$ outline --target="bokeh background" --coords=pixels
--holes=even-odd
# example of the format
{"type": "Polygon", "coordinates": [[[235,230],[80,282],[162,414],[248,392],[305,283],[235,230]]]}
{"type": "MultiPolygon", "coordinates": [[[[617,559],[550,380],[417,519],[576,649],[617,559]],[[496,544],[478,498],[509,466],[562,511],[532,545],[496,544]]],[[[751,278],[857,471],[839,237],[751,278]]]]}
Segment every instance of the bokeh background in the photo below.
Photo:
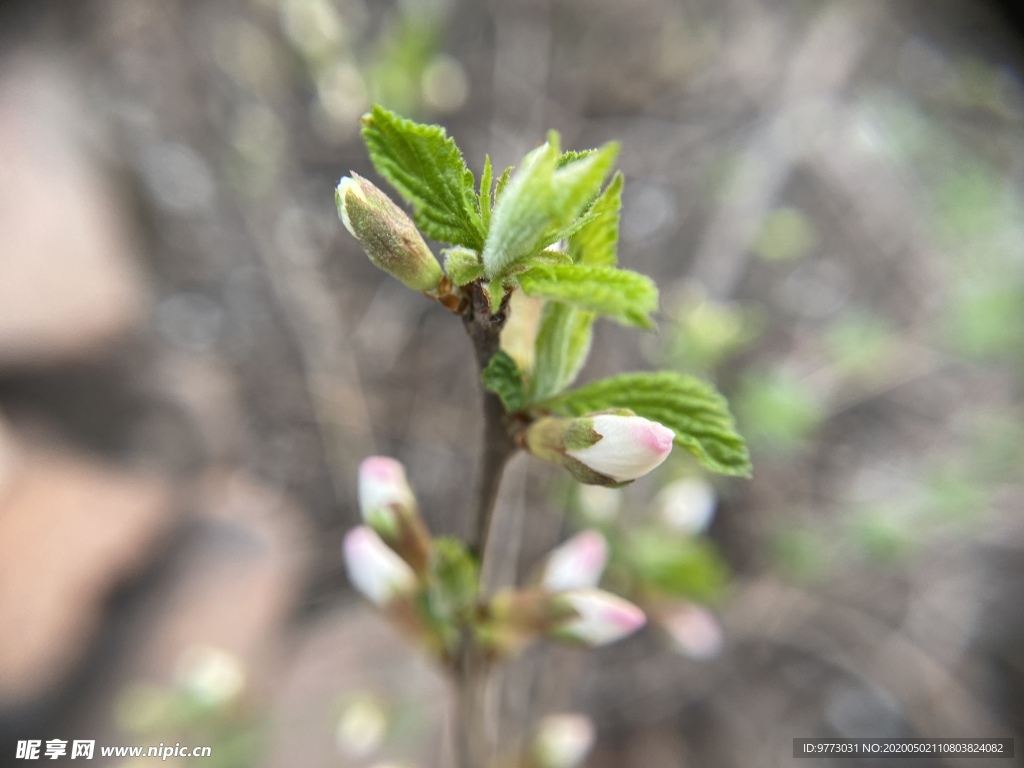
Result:
{"type": "MultiPolygon", "coordinates": [[[[1024,751],[1024,408],[1024,90],[1020,18],[1010,4],[944,0],[411,0],[9,1],[0,5],[0,764],[14,763],[16,739],[89,738],[100,744],[212,744],[211,766],[445,766],[445,687],[430,667],[348,589],[338,551],[342,533],[356,523],[357,462],[375,452],[404,461],[433,530],[463,533],[479,443],[479,400],[469,346],[450,314],[374,269],[336,219],[332,187],[350,169],[375,179],[358,136],[358,118],[374,100],[411,117],[445,124],[477,173],[488,151],[499,168],[514,163],[555,127],[571,149],[620,140],[626,180],[620,254],[622,265],[655,276],[663,290],[659,333],[644,336],[602,323],[584,378],[659,366],[712,377],[729,397],[753,449],[754,480],[715,480],[719,509],[708,535],[732,574],[711,603],[724,639],[684,654],[655,629],[595,654],[536,647],[506,673],[500,733],[512,749],[541,715],[568,710],[589,714],[600,733],[587,766],[790,766],[793,736],[1015,736],[1024,751]]],[[[647,526],[659,487],[693,469],[681,457],[618,497],[575,497],[559,473],[520,458],[509,468],[503,498],[503,569],[526,571],[587,514],[620,514],[626,525],[647,526]]]]}

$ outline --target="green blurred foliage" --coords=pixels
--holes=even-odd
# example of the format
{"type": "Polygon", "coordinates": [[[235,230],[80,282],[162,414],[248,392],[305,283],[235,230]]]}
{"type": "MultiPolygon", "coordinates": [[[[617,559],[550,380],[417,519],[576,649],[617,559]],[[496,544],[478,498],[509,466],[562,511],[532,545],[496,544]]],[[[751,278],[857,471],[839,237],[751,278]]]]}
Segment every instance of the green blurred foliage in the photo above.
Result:
{"type": "Polygon", "coordinates": [[[804,212],[794,207],[782,207],[774,210],[767,214],[762,222],[760,230],[752,246],[754,253],[763,260],[773,263],[793,262],[805,258],[817,247],[818,237],[812,221],[804,212]]]}
{"type": "Polygon", "coordinates": [[[182,687],[163,687],[150,684],[140,683],[128,686],[121,691],[115,703],[114,721],[122,731],[146,743],[183,744],[191,746],[210,746],[211,754],[202,761],[213,768],[248,768],[257,760],[264,746],[264,732],[259,718],[237,702],[210,702],[182,687]]]}
{"type": "Polygon", "coordinates": [[[885,369],[895,351],[894,332],[882,316],[858,310],[846,310],[823,333],[823,343],[832,365],[842,375],[859,378],[873,378],[885,369]]]}
{"type": "Polygon", "coordinates": [[[623,556],[639,582],[640,591],[705,603],[713,601],[721,596],[728,579],[728,569],[718,552],[710,542],[683,534],[650,528],[639,528],[628,532],[623,556]]]}
{"type": "Polygon", "coordinates": [[[664,338],[663,346],[658,352],[658,361],[673,368],[710,373],[751,344],[759,335],[761,328],[760,315],[751,308],[735,303],[718,302],[709,297],[698,285],[684,285],[673,300],[668,312],[670,320],[665,326],[662,334],[664,338]]]}
{"type": "Polygon", "coordinates": [[[808,439],[824,418],[824,410],[816,395],[804,381],[784,372],[770,372],[761,374],[748,374],[741,383],[735,399],[737,416],[741,432],[746,435],[753,445],[764,450],[777,450],[786,453],[799,449],[808,439]]]}

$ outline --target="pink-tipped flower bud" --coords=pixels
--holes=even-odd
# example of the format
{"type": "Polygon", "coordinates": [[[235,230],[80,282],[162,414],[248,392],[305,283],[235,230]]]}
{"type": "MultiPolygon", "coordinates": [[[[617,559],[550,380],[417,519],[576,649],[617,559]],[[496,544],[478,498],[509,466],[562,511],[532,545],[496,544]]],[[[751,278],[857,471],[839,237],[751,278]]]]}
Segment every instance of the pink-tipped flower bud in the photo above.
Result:
{"type": "Polygon", "coordinates": [[[395,509],[410,509],[415,507],[415,498],[407,480],[403,465],[395,459],[381,456],[373,456],[365,459],[360,463],[358,488],[360,509],[364,520],[370,521],[381,509],[393,514],[395,509]]]}
{"type": "Polygon", "coordinates": [[[555,599],[568,605],[576,612],[577,616],[560,625],[553,634],[559,637],[580,642],[590,646],[606,645],[619,640],[639,630],[646,622],[646,616],[639,607],[611,593],[597,589],[584,589],[564,592],[557,595],[555,599]]]}
{"type": "Polygon", "coordinates": [[[409,216],[384,193],[369,181],[353,173],[351,177],[342,177],[336,189],[336,203],[340,217],[346,228],[360,243],[364,251],[374,264],[398,279],[412,289],[422,291],[435,291],[442,277],[441,267],[409,216]]]}
{"type": "Polygon", "coordinates": [[[413,592],[417,585],[417,578],[411,567],[400,557],[368,526],[358,526],[345,536],[343,547],[344,558],[350,582],[361,593],[378,606],[385,606],[399,596],[413,592]]]}
{"type": "Polygon", "coordinates": [[[674,432],[659,423],[641,417],[610,414],[600,414],[593,417],[593,429],[601,438],[591,446],[567,451],[569,455],[600,474],[606,475],[619,482],[630,481],[649,473],[666,459],[673,446],[674,432]]]}
{"type": "Polygon", "coordinates": [[[544,588],[553,592],[597,587],[608,559],[608,547],[604,536],[596,530],[585,530],[571,538],[550,553],[546,563],[541,581],[544,588]]]}
{"type": "Polygon", "coordinates": [[[576,768],[581,765],[594,744],[596,734],[593,723],[588,717],[578,714],[561,714],[544,717],[538,724],[533,744],[533,757],[539,768],[576,768]]]}
{"type": "Polygon", "coordinates": [[[563,465],[580,482],[597,485],[614,486],[626,484],[646,474],[661,464],[671,451],[674,437],[672,430],[658,423],[636,415],[626,410],[588,415],[577,419],[549,417],[536,420],[526,432],[526,444],[529,451],[541,459],[563,465]]]}
{"type": "Polygon", "coordinates": [[[670,527],[683,533],[696,534],[705,530],[713,518],[716,506],[716,496],[714,488],[705,480],[699,477],[688,477],[673,482],[665,486],[655,498],[654,505],[663,521],[670,527]]]}
{"type": "Polygon", "coordinates": [[[678,603],[663,611],[658,617],[658,622],[669,636],[676,651],[681,654],[697,660],[705,660],[718,656],[723,646],[723,634],[721,626],[715,616],[703,606],[689,603],[678,603]]]}
{"type": "Polygon", "coordinates": [[[425,573],[428,567],[432,545],[432,539],[417,510],[415,498],[401,463],[389,457],[375,456],[366,459],[361,463],[359,473],[359,499],[362,516],[371,528],[404,560],[418,573],[425,573]]]}

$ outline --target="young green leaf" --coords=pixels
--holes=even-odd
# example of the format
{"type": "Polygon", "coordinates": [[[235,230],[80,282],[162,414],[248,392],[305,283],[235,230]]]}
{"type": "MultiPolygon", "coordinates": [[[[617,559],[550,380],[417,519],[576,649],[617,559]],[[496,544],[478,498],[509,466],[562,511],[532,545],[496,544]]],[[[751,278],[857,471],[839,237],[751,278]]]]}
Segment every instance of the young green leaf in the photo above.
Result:
{"type": "Polygon", "coordinates": [[[605,315],[622,324],[648,329],[655,327],[649,315],[658,308],[658,289],[650,279],[635,272],[608,267],[597,267],[572,264],[568,265],[538,265],[517,277],[525,294],[567,303],[605,315]]]}
{"type": "Polygon", "coordinates": [[[480,278],[483,274],[483,265],[477,252],[466,248],[454,247],[442,252],[445,258],[445,272],[456,286],[461,286],[480,278]]]}
{"type": "Polygon", "coordinates": [[[514,359],[505,350],[500,350],[494,354],[481,374],[481,384],[488,390],[498,395],[504,405],[507,412],[512,413],[521,410],[525,402],[522,376],[514,359]]]}
{"type": "Polygon", "coordinates": [[[639,415],[665,425],[675,431],[675,444],[691,453],[708,470],[729,475],[750,476],[750,465],[748,451],[744,440],[737,432],[725,398],[709,383],[695,377],[669,372],[624,374],[601,380],[547,400],[542,405],[557,413],[572,416],[577,416],[613,408],[627,408],[639,415]]]}
{"type": "Polygon", "coordinates": [[[403,118],[376,104],[362,120],[362,134],[374,166],[414,207],[414,220],[424,233],[437,240],[481,250],[485,231],[478,206],[473,174],[466,166],[458,147],[441,126],[419,124],[403,118]]]}
{"type": "Polygon", "coordinates": [[[583,159],[597,151],[593,149],[587,150],[569,150],[563,153],[559,156],[557,166],[560,168],[577,161],[583,159]]]}
{"type": "Polygon", "coordinates": [[[560,168],[557,134],[551,133],[548,142],[526,156],[494,208],[482,256],[488,276],[494,278],[508,274],[520,262],[562,238],[596,197],[617,156],[618,146],[613,143],[575,159],[560,168]]]}
{"type": "Polygon", "coordinates": [[[591,208],[589,212],[593,217],[569,238],[567,250],[574,262],[590,266],[605,266],[614,267],[617,263],[617,251],[622,191],[625,177],[618,171],[604,191],[591,208]]]}
{"type": "Polygon", "coordinates": [[[509,166],[500,175],[495,185],[494,190],[492,204],[496,205],[503,193],[510,179],[514,169],[513,166],[509,166]]]}
{"type": "Polygon", "coordinates": [[[434,542],[434,549],[427,581],[426,606],[429,617],[442,634],[452,639],[456,635],[458,623],[472,606],[478,592],[478,565],[463,543],[454,537],[437,537],[434,542]]]}
{"type": "Polygon", "coordinates": [[[529,401],[538,401],[559,393],[574,381],[590,350],[594,313],[570,305],[557,302],[547,302],[543,308],[535,342],[534,368],[529,385],[529,401]]]}
{"type": "Polygon", "coordinates": [[[488,231],[490,224],[492,196],[492,178],[493,170],[491,160],[488,153],[485,157],[484,166],[480,181],[478,196],[478,204],[484,232],[488,231]]]}

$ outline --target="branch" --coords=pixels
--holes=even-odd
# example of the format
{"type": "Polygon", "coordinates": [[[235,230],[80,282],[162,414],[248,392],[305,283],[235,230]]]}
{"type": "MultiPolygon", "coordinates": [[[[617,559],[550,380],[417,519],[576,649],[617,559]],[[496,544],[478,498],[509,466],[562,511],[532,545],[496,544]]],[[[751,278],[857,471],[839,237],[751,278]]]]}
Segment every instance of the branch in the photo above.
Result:
{"type": "MultiPolygon", "coordinates": [[[[491,759],[494,747],[488,690],[490,665],[469,629],[465,629],[454,671],[457,684],[456,747],[459,768],[486,768],[491,759]]],[[[484,430],[482,463],[471,516],[470,545],[482,561],[486,552],[491,523],[505,466],[517,447],[510,433],[503,404],[495,393],[483,391],[484,430]]],[[[483,370],[500,347],[500,335],[508,315],[508,301],[506,296],[494,314],[481,285],[475,283],[470,286],[469,301],[462,314],[464,326],[473,344],[479,372],[483,370]]]]}
{"type": "MultiPolygon", "coordinates": [[[[492,518],[504,467],[517,448],[507,425],[504,407],[499,397],[492,392],[483,391],[484,434],[482,462],[474,502],[469,539],[470,545],[481,559],[485,552],[492,518]]],[[[478,366],[478,371],[482,372],[500,347],[500,335],[508,316],[508,296],[504,298],[493,316],[487,297],[479,284],[473,283],[467,308],[462,315],[464,326],[473,344],[478,366]]]]}

